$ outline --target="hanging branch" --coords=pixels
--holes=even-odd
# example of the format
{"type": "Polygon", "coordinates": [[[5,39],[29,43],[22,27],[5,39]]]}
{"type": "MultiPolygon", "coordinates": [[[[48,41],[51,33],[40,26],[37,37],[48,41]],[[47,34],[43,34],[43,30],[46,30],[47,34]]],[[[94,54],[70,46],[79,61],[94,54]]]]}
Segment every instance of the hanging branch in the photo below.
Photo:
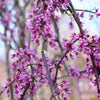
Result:
{"type": "MultiPolygon", "coordinates": [[[[46,39],[43,35],[42,37],[43,41],[42,45],[42,49],[41,50],[42,56],[46,69],[48,76],[49,86],[50,84],[51,96],[55,99],[53,100],[57,100],[55,96],[53,91],[53,87],[51,77],[50,70],[45,57],[44,51],[46,42],[46,39]]],[[[43,5],[44,5],[41,11],[41,13],[44,13],[45,5],[45,0],[43,1],[43,5]]],[[[43,31],[43,30],[41,26],[41,31],[43,31]]],[[[42,19],[41,22],[42,24],[42,19]]]]}
{"type": "MultiPolygon", "coordinates": [[[[62,56],[63,54],[63,48],[60,41],[59,36],[59,29],[56,21],[53,15],[51,15],[51,19],[52,18],[55,30],[55,31],[57,35],[56,41],[58,42],[61,53],[62,56]]],[[[67,66],[65,61],[63,61],[64,67],[67,73],[68,74],[69,74],[69,70],[67,66]]],[[[59,67],[60,66],[57,66],[57,71],[59,67]]]]}
{"type": "MultiPolygon", "coordinates": [[[[73,16],[79,27],[80,31],[80,32],[83,36],[84,34],[82,27],[81,27],[79,18],[76,16],[76,14],[75,10],[71,1],[70,1],[69,5],[71,6],[69,7],[68,8],[71,13],[73,13],[73,16]],[[70,7],[71,7],[71,8],[70,9],[70,7]]],[[[97,87],[97,91],[99,95],[100,93],[99,88],[99,84],[97,71],[94,60],[93,54],[90,54],[90,56],[94,70],[96,79],[97,87]]]]}
{"type": "Polygon", "coordinates": [[[71,2],[71,0],[69,4],[70,6],[71,7],[67,6],[68,9],[72,14],[79,28],[81,34],[84,35],[84,32],[81,26],[79,16],[78,18],[75,10],[71,2]]]}
{"type": "Polygon", "coordinates": [[[98,94],[100,94],[99,87],[99,85],[98,74],[94,60],[93,54],[90,54],[91,59],[94,70],[96,79],[97,87],[98,94]]]}
{"type": "Polygon", "coordinates": [[[50,70],[47,63],[44,52],[45,45],[46,41],[45,37],[43,37],[42,50],[41,51],[43,60],[48,74],[48,80],[50,85],[51,95],[54,99],[55,100],[57,100],[54,94],[53,89],[52,80],[51,79],[50,70]]]}
{"type": "Polygon", "coordinates": [[[23,92],[22,97],[21,95],[21,99],[18,100],[23,100],[24,96],[30,85],[30,84],[29,82],[23,92]]]}

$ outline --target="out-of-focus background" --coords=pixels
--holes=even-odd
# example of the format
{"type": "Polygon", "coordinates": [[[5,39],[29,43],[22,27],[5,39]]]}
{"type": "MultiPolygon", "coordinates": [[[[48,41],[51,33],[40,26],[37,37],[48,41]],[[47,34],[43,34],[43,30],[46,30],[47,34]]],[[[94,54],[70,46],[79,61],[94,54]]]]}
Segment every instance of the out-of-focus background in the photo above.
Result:
{"type": "MultiPolygon", "coordinates": [[[[4,85],[6,81],[5,79],[9,77],[11,75],[11,71],[9,70],[10,56],[14,51],[14,50],[24,46],[23,45],[25,40],[25,38],[29,38],[26,36],[26,37],[24,36],[25,22],[28,15],[29,10],[31,10],[33,5],[31,0],[9,0],[8,3],[5,8],[9,9],[11,14],[10,16],[9,11],[7,15],[7,11],[0,10],[0,85],[3,84],[4,85]],[[7,25],[9,26],[9,29],[6,29],[7,25]],[[9,22],[10,18],[12,18],[11,20],[13,21],[9,22]],[[11,40],[10,39],[11,37],[15,39],[11,40]],[[6,22],[2,22],[2,20],[4,21],[6,22]],[[14,33],[13,35],[12,37],[12,33],[14,33]],[[7,37],[6,39],[4,38],[7,37]],[[6,15],[8,16],[5,16],[6,15]],[[2,17],[3,16],[5,17],[2,17]],[[8,22],[10,23],[7,23],[8,22]]],[[[68,78],[70,82],[70,86],[72,90],[73,93],[70,95],[68,95],[68,100],[98,100],[96,94],[96,88],[91,82],[90,84],[90,79],[84,77],[83,79],[78,82],[77,79],[74,78],[70,79],[68,78]]],[[[77,25],[75,23],[74,19],[70,17],[66,14],[56,13],[58,14],[60,18],[59,25],[59,29],[61,38],[66,37],[64,36],[68,37],[72,32],[80,33],[79,32],[77,25]],[[69,24],[72,21],[74,25],[72,29],[69,24]]],[[[89,13],[85,13],[84,18],[80,19],[86,24],[82,24],[84,25],[84,29],[86,28],[89,32],[90,35],[96,34],[100,36],[100,18],[96,18],[96,16],[93,17],[93,20],[90,21],[89,18],[89,13]]],[[[74,6],[76,9],[91,10],[95,8],[100,8],[100,0],[81,0],[83,1],[77,0],[72,0],[72,2],[74,5],[74,6]]],[[[49,92],[47,87],[43,86],[38,89],[36,95],[33,100],[46,100],[47,97],[49,97],[49,92]]],[[[77,65],[81,67],[81,69],[84,69],[84,65],[85,61],[84,59],[85,55],[83,53],[81,59],[77,58],[73,61],[71,60],[68,62],[66,63],[70,63],[72,65],[77,65]]],[[[11,100],[7,96],[5,91],[1,96],[0,100],[11,100]]],[[[54,49],[49,49],[49,52],[52,60],[52,55],[54,55],[57,53],[52,50],[54,49]]],[[[0,7],[2,6],[2,2],[6,2],[6,0],[0,0],[0,7]]],[[[59,73],[62,75],[63,75],[63,73],[59,73]]],[[[0,86],[0,90],[1,90],[1,86],[0,86]]],[[[32,100],[32,99],[33,98],[29,99],[32,100]]],[[[79,13],[81,13],[80,11],[79,13]]],[[[15,100],[17,100],[16,98],[15,100]]],[[[39,48],[38,49],[39,51],[39,48]]]]}

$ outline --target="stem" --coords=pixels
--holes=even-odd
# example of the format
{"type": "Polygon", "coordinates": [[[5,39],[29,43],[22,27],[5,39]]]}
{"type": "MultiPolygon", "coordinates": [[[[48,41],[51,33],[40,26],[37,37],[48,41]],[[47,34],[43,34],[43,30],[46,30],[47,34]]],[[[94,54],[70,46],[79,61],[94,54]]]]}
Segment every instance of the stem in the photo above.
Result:
{"type": "MultiPolygon", "coordinates": [[[[5,88],[6,89],[11,85],[13,84],[15,80],[11,81],[5,88]]],[[[1,90],[0,92],[0,96],[4,91],[6,90],[1,90]]]]}
{"type": "Polygon", "coordinates": [[[25,94],[30,85],[30,83],[28,83],[22,95],[20,100],[23,100],[25,94]]]}
{"type": "Polygon", "coordinates": [[[83,11],[95,14],[95,12],[88,10],[79,9],[75,9],[75,11],[83,11]]]}
{"type": "Polygon", "coordinates": [[[48,76],[48,80],[50,85],[51,95],[54,99],[55,100],[57,100],[54,94],[53,89],[52,80],[51,79],[50,70],[47,63],[44,52],[45,45],[46,41],[45,37],[43,37],[43,41],[41,53],[42,53],[42,57],[46,68],[48,76]]]}
{"type": "MultiPolygon", "coordinates": [[[[53,15],[51,15],[51,19],[52,18],[55,30],[55,31],[58,36],[56,40],[58,42],[61,53],[62,56],[63,54],[63,48],[60,41],[59,34],[59,29],[56,21],[53,15]]],[[[67,73],[68,74],[69,74],[69,70],[67,66],[65,61],[63,61],[63,64],[65,69],[67,73]]],[[[57,70],[59,68],[57,65],[57,70]]]]}
{"type": "Polygon", "coordinates": [[[73,5],[72,4],[70,0],[69,6],[70,4],[70,8],[68,5],[68,9],[72,14],[73,12],[73,16],[79,28],[81,34],[84,35],[84,32],[82,28],[80,23],[80,19],[78,18],[75,10],[73,5]]]}
{"type": "Polygon", "coordinates": [[[100,95],[99,86],[98,74],[94,60],[93,54],[90,55],[92,63],[94,69],[96,80],[97,86],[97,90],[100,95]]]}

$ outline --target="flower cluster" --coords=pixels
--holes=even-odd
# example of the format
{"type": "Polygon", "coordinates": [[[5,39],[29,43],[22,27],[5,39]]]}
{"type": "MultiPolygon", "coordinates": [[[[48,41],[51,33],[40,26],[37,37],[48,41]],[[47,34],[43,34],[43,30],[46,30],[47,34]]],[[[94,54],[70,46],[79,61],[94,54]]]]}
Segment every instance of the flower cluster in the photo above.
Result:
{"type": "MultiPolygon", "coordinates": [[[[55,92],[55,96],[59,95],[64,99],[62,100],[67,100],[67,99],[66,95],[69,94],[71,94],[71,89],[67,87],[69,84],[68,80],[64,80],[63,82],[57,84],[57,88],[55,92]]],[[[53,97],[48,98],[50,99],[46,99],[49,100],[53,100],[53,97]]]]}

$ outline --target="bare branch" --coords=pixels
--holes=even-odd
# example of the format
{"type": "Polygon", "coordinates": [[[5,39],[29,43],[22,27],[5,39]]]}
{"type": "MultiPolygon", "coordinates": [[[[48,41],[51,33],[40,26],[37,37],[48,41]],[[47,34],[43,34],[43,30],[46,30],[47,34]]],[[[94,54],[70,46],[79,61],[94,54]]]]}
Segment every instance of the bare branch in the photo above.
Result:
{"type": "MultiPolygon", "coordinates": [[[[88,12],[94,14],[95,14],[95,12],[90,10],[79,9],[75,9],[75,11],[81,11],[88,12]]],[[[100,14],[99,15],[100,17],[100,14]]]]}
{"type": "Polygon", "coordinates": [[[43,41],[41,53],[42,53],[42,57],[46,68],[48,75],[48,80],[50,85],[51,95],[55,100],[57,100],[55,96],[53,91],[53,87],[51,79],[50,70],[47,63],[44,52],[45,45],[46,41],[45,37],[43,37],[43,41]]]}

